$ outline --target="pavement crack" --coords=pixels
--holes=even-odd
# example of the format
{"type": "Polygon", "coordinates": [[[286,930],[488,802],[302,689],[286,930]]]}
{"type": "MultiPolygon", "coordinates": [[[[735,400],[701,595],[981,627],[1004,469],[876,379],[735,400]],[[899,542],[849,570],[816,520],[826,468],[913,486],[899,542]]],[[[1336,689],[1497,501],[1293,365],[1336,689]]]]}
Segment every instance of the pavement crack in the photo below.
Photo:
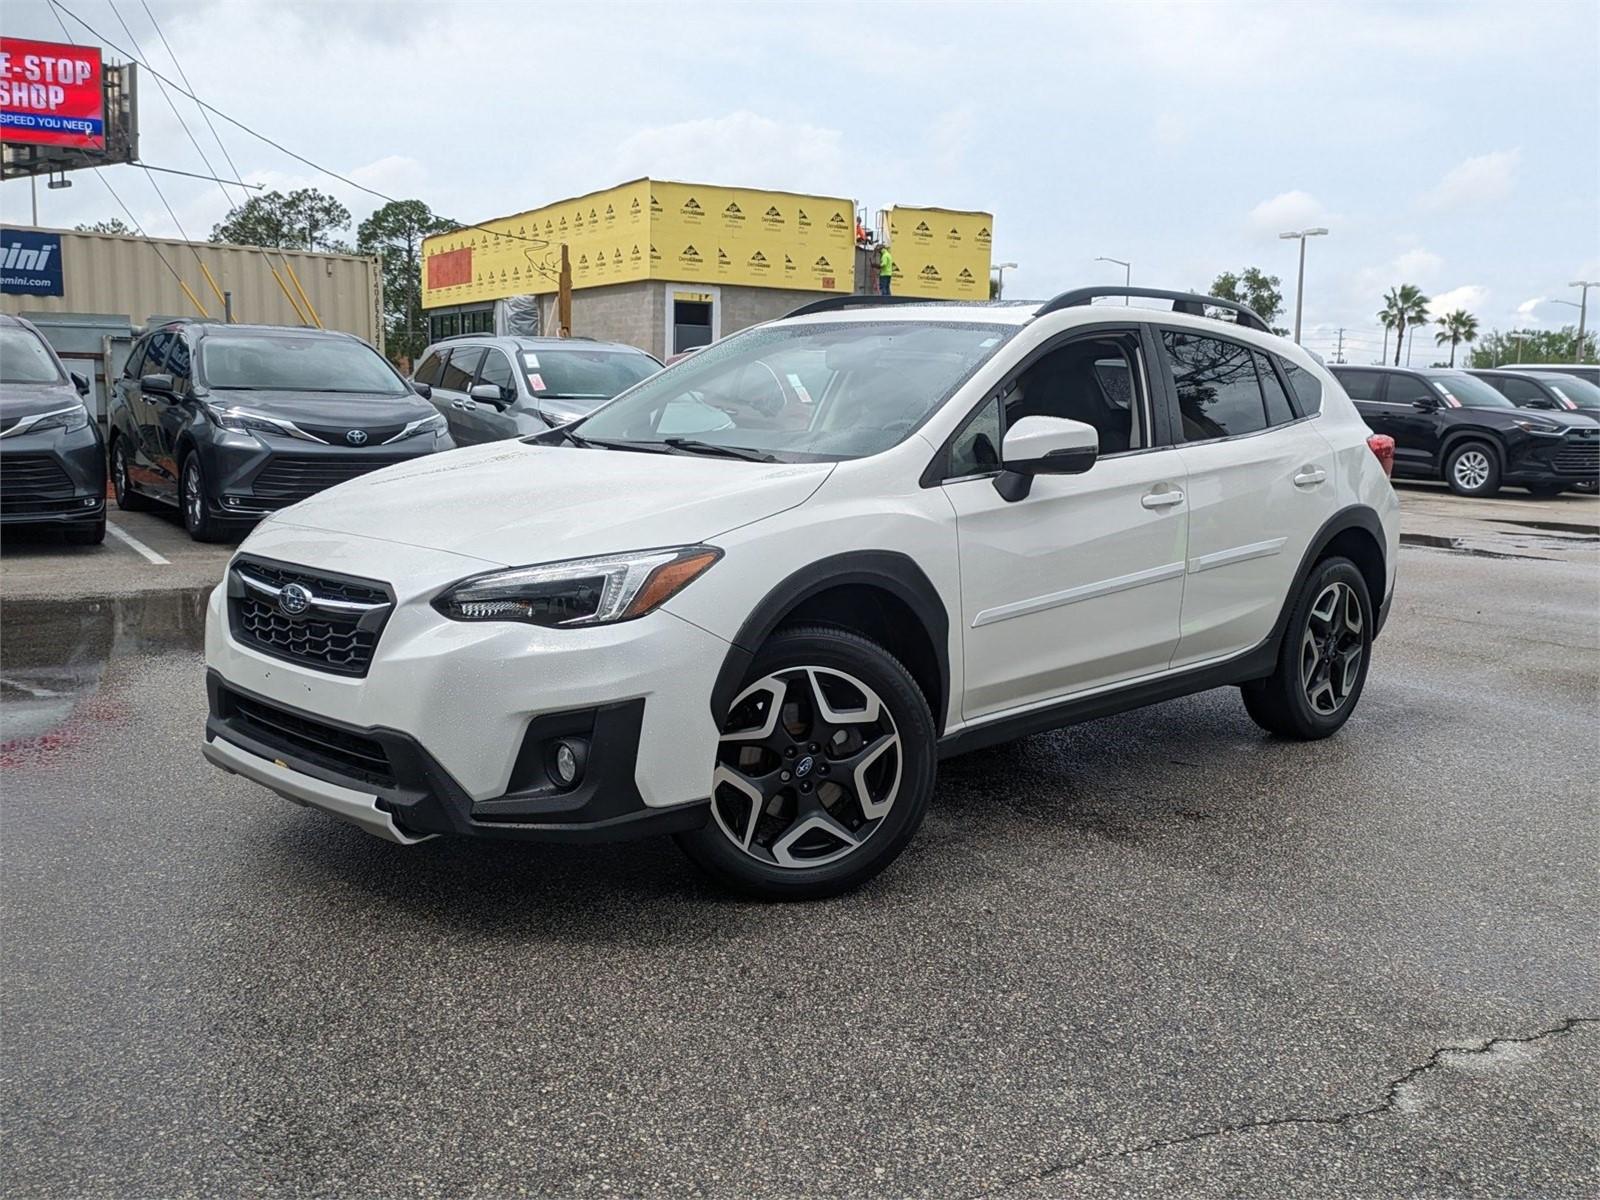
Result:
{"type": "MultiPolygon", "coordinates": [[[[1289,1115],[1223,1123],[1176,1136],[1152,1139],[1131,1145],[1100,1151],[1057,1163],[1001,1186],[1008,1187],[1031,1179],[1042,1180],[1061,1176],[1095,1163],[1115,1159],[1124,1159],[1206,1140],[1283,1126],[1343,1126],[1354,1120],[1387,1114],[1399,1106],[1405,1088],[1440,1065],[1447,1056],[1486,1054],[1503,1045],[1526,1044],[1565,1034],[1583,1024],[1600,1024],[1600,1016],[1567,1017],[1556,1025],[1522,1036],[1498,1036],[1473,1045],[1447,1045],[1434,1048],[1427,1058],[1387,1082],[1380,1100],[1370,1106],[1318,1115],[1289,1115]]],[[[992,1193],[985,1191],[971,1200],[992,1193]]]]}

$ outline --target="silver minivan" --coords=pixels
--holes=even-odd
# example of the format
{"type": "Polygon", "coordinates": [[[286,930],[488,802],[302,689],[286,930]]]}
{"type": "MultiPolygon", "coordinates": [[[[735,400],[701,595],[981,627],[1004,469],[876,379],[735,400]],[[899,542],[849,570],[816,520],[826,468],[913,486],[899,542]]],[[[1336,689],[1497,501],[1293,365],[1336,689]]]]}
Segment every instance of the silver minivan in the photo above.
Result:
{"type": "Polygon", "coordinates": [[[654,357],[632,346],[580,338],[540,338],[479,334],[452,337],[429,346],[411,377],[448,422],[450,437],[460,446],[529,435],[579,419],[623,391],[662,368],[654,357]]]}

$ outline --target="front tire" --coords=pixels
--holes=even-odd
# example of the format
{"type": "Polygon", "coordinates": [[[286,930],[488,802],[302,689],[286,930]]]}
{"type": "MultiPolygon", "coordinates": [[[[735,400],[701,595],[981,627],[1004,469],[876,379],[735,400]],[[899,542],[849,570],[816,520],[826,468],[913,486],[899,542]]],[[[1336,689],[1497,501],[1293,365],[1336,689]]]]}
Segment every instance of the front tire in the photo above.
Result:
{"type": "Polygon", "coordinates": [[[225,539],[225,534],[219,522],[209,514],[206,498],[206,484],[198,453],[191,452],[183,461],[180,471],[180,499],[185,527],[192,539],[198,542],[217,542],[225,539]]]}
{"type": "Polygon", "coordinates": [[[1492,497],[1499,491],[1501,474],[1499,456],[1493,446],[1483,442],[1473,441],[1461,443],[1450,451],[1445,464],[1445,479],[1451,490],[1460,495],[1476,497],[1492,497]]]}
{"type": "Polygon", "coordinates": [[[127,456],[123,438],[118,437],[113,440],[110,453],[111,463],[110,469],[117,507],[122,511],[133,512],[149,511],[155,507],[154,501],[135,491],[129,477],[127,456]]]}
{"type": "Polygon", "coordinates": [[[1303,584],[1291,614],[1273,675],[1240,687],[1247,713],[1263,729],[1279,736],[1301,740],[1325,739],[1342,727],[1358,703],[1370,663],[1374,613],[1366,582],[1359,569],[1348,558],[1332,557],[1317,564],[1303,584]]]}
{"type": "Polygon", "coordinates": [[[725,719],[712,776],[711,817],[701,830],[677,835],[678,844],[693,861],[724,884],[764,900],[805,900],[837,895],[861,885],[889,865],[904,849],[924,818],[936,777],[936,732],[927,701],[905,667],[879,645],[850,631],[821,626],[786,630],[771,637],[758,654],[725,719]]]}

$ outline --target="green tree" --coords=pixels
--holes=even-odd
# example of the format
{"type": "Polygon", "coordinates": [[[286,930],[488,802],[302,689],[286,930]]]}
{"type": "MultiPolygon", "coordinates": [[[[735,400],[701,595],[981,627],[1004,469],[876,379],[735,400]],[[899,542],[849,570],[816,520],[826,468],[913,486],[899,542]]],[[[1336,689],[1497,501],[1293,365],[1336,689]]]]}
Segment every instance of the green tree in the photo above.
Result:
{"type": "Polygon", "coordinates": [[[1210,295],[1244,304],[1258,314],[1270,326],[1283,310],[1283,298],[1280,289],[1281,279],[1276,276],[1269,276],[1256,267],[1247,267],[1240,275],[1227,270],[1216,277],[1209,290],[1210,295]]]}
{"type": "Polygon", "coordinates": [[[392,357],[416,359],[428,342],[421,304],[421,249],[423,238],[452,229],[454,224],[436,215],[420,200],[405,200],[386,203],[358,225],[357,248],[360,253],[382,255],[383,293],[387,350],[392,357]]]}
{"type": "Polygon", "coordinates": [[[1469,365],[1475,368],[1488,368],[1510,363],[1556,363],[1595,362],[1597,357],[1597,338],[1595,333],[1586,331],[1580,353],[1576,327],[1569,325],[1559,330],[1532,330],[1492,331],[1480,338],[1470,354],[1469,365]]]}
{"type": "Polygon", "coordinates": [[[1384,298],[1385,306],[1378,316],[1386,325],[1397,329],[1397,337],[1394,364],[1399,366],[1407,327],[1427,322],[1429,299],[1415,285],[1405,284],[1391,288],[1384,298]]]}
{"type": "Polygon", "coordinates": [[[1450,344],[1449,366],[1453,368],[1455,364],[1456,350],[1459,343],[1464,342],[1470,343],[1477,339],[1478,331],[1478,323],[1476,318],[1464,310],[1459,309],[1435,319],[1441,330],[1435,334],[1436,345],[1450,344]]]}
{"type": "Polygon", "coordinates": [[[77,231],[128,236],[137,236],[137,231],[129,226],[118,218],[111,218],[91,223],[81,223],[75,227],[77,231]]]}
{"type": "Polygon", "coordinates": [[[287,193],[269,191],[250,197],[245,204],[234,208],[212,230],[211,241],[216,242],[293,249],[315,250],[346,249],[331,236],[334,232],[348,228],[351,220],[350,212],[333,197],[316,189],[306,188],[287,193]]]}

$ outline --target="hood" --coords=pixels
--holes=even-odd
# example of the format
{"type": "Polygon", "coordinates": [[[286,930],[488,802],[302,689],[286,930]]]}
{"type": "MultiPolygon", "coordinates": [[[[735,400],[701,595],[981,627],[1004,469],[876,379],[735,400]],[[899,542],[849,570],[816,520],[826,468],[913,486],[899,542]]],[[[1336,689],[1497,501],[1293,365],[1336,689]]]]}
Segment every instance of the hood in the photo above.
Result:
{"type": "Polygon", "coordinates": [[[834,467],[832,463],[769,464],[700,456],[536,446],[507,440],[425,457],[359,477],[281,511],[266,526],[286,525],[375,538],[471,556],[510,566],[702,541],[798,505],[814,493],[834,467]]]}
{"type": "Polygon", "coordinates": [[[1521,408],[1515,411],[1515,415],[1522,418],[1549,422],[1561,426],[1566,429],[1596,429],[1596,422],[1592,414],[1560,410],[1532,409],[1521,408]]]}
{"type": "Polygon", "coordinates": [[[6,428],[22,417],[55,410],[74,404],[84,403],[70,380],[59,383],[42,384],[0,383],[0,428],[6,428]]]}
{"type": "Polygon", "coordinates": [[[359,429],[368,435],[363,444],[375,445],[397,432],[409,422],[433,415],[437,412],[432,404],[413,393],[392,396],[369,394],[236,389],[212,389],[204,394],[205,402],[219,408],[239,408],[290,421],[300,428],[333,444],[342,444],[348,431],[359,429]]]}

